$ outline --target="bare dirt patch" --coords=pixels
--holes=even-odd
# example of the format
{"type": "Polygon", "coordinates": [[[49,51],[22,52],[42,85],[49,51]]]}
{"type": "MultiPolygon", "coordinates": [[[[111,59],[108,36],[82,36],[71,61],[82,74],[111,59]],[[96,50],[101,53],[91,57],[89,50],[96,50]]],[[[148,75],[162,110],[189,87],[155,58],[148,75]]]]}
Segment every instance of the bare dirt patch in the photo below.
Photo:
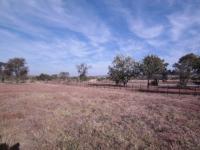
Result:
{"type": "Polygon", "coordinates": [[[147,93],[141,93],[133,91],[129,91],[102,89],[97,89],[90,87],[82,87],[36,83],[31,84],[0,84],[0,142],[6,142],[12,145],[19,142],[21,150],[50,149],[127,149],[200,149],[200,98],[197,96],[184,96],[147,93]]]}

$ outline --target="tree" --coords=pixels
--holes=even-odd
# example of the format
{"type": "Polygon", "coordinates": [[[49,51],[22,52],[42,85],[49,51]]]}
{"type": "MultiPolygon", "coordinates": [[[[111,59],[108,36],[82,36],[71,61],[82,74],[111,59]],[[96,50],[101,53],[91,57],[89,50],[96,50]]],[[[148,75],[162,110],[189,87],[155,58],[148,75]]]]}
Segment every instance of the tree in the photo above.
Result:
{"type": "Polygon", "coordinates": [[[88,69],[91,68],[91,67],[84,63],[83,63],[79,65],[77,65],[77,69],[80,81],[86,80],[87,78],[88,69]]]}
{"type": "Polygon", "coordinates": [[[164,70],[162,72],[162,81],[164,82],[168,80],[168,74],[169,70],[167,70],[167,66],[170,65],[168,63],[164,63],[164,70]]]}
{"type": "Polygon", "coordinates": [[[195,60],[193,68],[194,68],[196,74],[200,75],[200,56],[197,56],[197,58],[195,60]]]}
{"type": "Polygon", "coordinates": [[[149,55],[147,56],[143,59],[142,68],[144,75],[148,76],[147,77],[148,82],[147,84],[148,88],[150,84],[149,82],[151,78],[152,80],[153,75],[160,74],[162,74],[165,69],[167,65],[168,64],[164,63],[164,60],[160,59],[158,56],[154,55],[149,55]]]}
{"type": "Polygon", "coordinates": [[[60,72],[59,75],[58,75],[61,80],[65,80],[69,78],[69,72],[60,72]]]}
{"type": "Polygon", "coordinates": [[[46,81],[51,80],[53,78],[51,76],[47,74],[41,73],[40,75],[36,77],[37,80],[46,81]]]}
{"type": "Polygon", "coordinates": [[[52,74],[51,77],[52,80],[54,80],[58,79],[58,75],[56,74],[52,74]]]}
{"type": "Polygon", "coordinates": [[[109,66],[109,70],[108,74],[111,80],[115,81],[116,84],[123,83],[124,86],[126,86],[129,80],[133,77],[137,76],[139,73],[139,63],[135,62],[130,56],[126,57],[122,55],[117,55],[114,59],[112,63],[112,66],[109,66]]]}
{"type": "Polygon", "coordinates": [[[7,75],[12,76],[16,79],[16,83],[17,82],[22,79],[23,79],[27,76],[28,72],[28,67],[26,66],[26,62],[24,58],[12,58],[14,59],[9,59],[5,67],[6,73],[7,75]]]}
{"type": "Polygon", "coordinates": [[[178,63],[176,63],[175,62],[174,67],[176,71],[179,75],[179,82],[180,86],[186,86],[188,82],[192,75],[197,74],[199,74],[200,72],[200,60],[199,56],[196,55],[192,53],[188,53],[190,54],[187,54],[183,56],[179,59],[178,63]]]}
{"type": "Polygon", "coordinates": [[[0,62],[0,74],[1,82],[4,82],[5,78],[5,66],[6,64],[2,62],[0,62]]]}

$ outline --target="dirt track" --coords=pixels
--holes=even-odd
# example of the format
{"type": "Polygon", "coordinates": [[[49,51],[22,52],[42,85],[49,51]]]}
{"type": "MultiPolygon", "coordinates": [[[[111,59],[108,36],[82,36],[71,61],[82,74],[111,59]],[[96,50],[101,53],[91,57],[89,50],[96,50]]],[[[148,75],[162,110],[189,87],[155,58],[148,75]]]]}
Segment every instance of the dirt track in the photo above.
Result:
{"type": "Polygon", "coordinates": [[[11,84],[0,84],[0,129],[1,141],[12,144],[18,142],[20,143],[20,148],[24,150],[41,149],[58,149],[64,147],[70,149],[146,149],[200,149],[200,98],[193,96],[182,96],[161,94],[143,93],[118,90],[100,89],[81,87],[36,83],[30,84],[21,84],[17,85],[11,84]]]}

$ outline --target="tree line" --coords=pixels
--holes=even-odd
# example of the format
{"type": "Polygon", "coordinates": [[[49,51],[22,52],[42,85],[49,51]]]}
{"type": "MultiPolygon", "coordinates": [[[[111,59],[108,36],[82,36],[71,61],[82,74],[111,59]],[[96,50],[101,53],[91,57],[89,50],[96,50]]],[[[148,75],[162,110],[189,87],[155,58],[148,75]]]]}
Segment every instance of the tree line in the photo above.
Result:
{"type": "Polygon", "coordinates": [[[115,81],[116,84],[120,84],[120,83],[126,86],[128,82],[131,78],[140,78],[145,76],[148,81],[147,84],[148,88],[150,84],[150,81],[150,80],[154,79],[151,83],[151,84],[156,85],[158,85],[159,80],[162,79],[163,81],[167,80],[168,75],[171,74],[177,75],[179,79],[179,84],[177,85],[182,87],[186,86],[190,78],[191,79],[195,82],[199,84],[200,76],[200,56],[192,53],[189,53],[179,58],[178,62],[173,65],[174,70],[169,70],[167,69],[168,63],[167,63],[162,59],[155,55],[149,55],[145,57],[142,61],[143,62],[138,62],[129,56],[117,55],[114,59],[111,66],[109,66],[109,70],[108,74],[111,80],[115,81]]]}
{"type": "MultiPolygon", "coordinates": [[[[14,80],[18,83],[20,81],[24,81],[29,78],[30,80],[30,78],[42,81],[54,80],[55,79],[64,80],[62,81],[69,79],[70,75],[69,72],[61,72],[58,74],[48,75],[50,74],[41,73],[40,75],[36,76],[29,76],[28,78],[28,67],[25,59],[23,58],[13,58],[11,59],[10,59],[6,62],[0,62],[0,78],[1,82],[4,82],[6,80],[14,80]]],[[[87,77],[88,69],[92,67],[84,63],[80,63],[82,64],[75,66],[77,67],[77,71],[79,75],[79,80],[82,81],[87,80],[87,77]]]]}
{"type": "Polygon", "coordinates": [[[69,72],[61,72],[58,74],[49,75],[47,74],[41,73],[40,75],[36,76],[35,75],[35,79],[43,81],[52,80],[58,79],[59,80],[64,81],[72,79],[82,81],[84,81],[88,79],[87,75],[88,73],[88,69],[92,67],[87,65],[88,64],[82,63],[76,66],[78,74],[78,77],[70,77],[70,76],[69,72]]]}
{"type": "MultiPolygon", "coordinates": [[[[150,84],[158,85],[159,80],[167,81],[168,75],[177,75],[179,79],[179,86],[186,86],[190,79],[199,84],[200,78],[200,56],[192,53],[190,53],[181,57],[173,66],[172,70],[168,69],[168,64],[162,59],[155,55],[149,55],[144,57],[142,61],[135,61],[132,57],[128,56],[120,55],[115,56],[110,66],[108,66],[108,78],[113,81],[118,85],[122,84],[124,86],[128,85],[129,80],[137,78],[138,79],[147,79],[147,85],[149,88],[150,84]]],[[[2,83],[6,80],[10,80],[13,79],[17,82],[26,80],[28,77],[28,67],[24,58],[13,58],[5,62],[0,62],[0,78],[2,83]]],[[[60,72],[59,74],[49,75],[43,73],[37,76],[34,76],[35,79],[40,80],[51,80],[56,79],[65,80],[70,78],[70,74],[67,72],[60,72]]],[[[81,81],[87,80],[87,75],[88,71],[91,67],[84,63],[83,63],[76,66],[78,74],[78,80],[81,81]]]]}

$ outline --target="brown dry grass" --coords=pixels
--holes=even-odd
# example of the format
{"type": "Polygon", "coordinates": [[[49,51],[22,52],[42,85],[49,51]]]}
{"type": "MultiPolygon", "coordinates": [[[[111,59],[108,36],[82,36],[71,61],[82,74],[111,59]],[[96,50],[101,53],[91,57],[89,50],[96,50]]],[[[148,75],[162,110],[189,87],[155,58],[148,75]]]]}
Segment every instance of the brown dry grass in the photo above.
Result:
{"type": "Polygon", "coordinates": [[[110,150],[119,149],[195,149],[200,149],[200,98],[192,96],[182,96],[161,94],[143,93],[118,90],[99,89],[91,88],[49,84],[35,83],[30,84],[22,84],[16,85],[0,84],[0,142],[6,142],[11,145],[19,141],[21,150],[26,150],[45,149],[43,150],[64,149],[106,149],[110,150]]]}

